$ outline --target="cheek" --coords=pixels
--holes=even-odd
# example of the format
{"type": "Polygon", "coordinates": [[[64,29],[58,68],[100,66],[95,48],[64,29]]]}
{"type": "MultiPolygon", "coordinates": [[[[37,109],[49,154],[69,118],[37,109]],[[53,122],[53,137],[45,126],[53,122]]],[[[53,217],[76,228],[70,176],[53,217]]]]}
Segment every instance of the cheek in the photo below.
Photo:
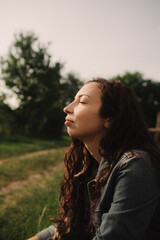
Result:
{"type": "Polygon", "coordinates": [[[82,112],[77,112],[75,115],[76,119],[76,123],[79,125],[82,125],[92,121],[93,117],[93,114],[88,111],[80,111],[82,112]]]}
{"type": "Polygon", "coordinates": [[[88,112],[87,109],[78,109],[74,111],[74,115],[75,119],[77,122],[81,120],[85,120],[88,116],[88,112]]]}
{"type": "Polygon", "coordinates": [[[85,111],[83,112],[77,113],[76,118],[77,116],[77,126],[81,126],[85,128],[97,128],[98,126],[102,126],[103,122],[103,121],[100,117],[98,113],[98,111],[85,111]]]}

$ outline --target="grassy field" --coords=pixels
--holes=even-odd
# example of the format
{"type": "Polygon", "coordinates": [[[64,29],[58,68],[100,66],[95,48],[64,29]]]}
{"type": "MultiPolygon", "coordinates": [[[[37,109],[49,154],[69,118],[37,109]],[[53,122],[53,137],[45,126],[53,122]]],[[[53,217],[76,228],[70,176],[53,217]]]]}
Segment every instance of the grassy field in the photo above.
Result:
{"type": "Polygon", "coordinates": [[[69,144],[70,140],[70,138],[66,135],[63,136],[61,140],[47,141],[36,139],[32,139],[20,136],[6,136],[0,135],[0,159],[2,159],[15,156],[19,156],[19,155],[42,150],[56,148],[62,147],[66,145],[66,143],[69,144]]]}
{"type": "Polygon", "coordinates": [[[23,148],[27,141],[22,142],[22,138],[20,142],[12,143],[6,139],[4,140],[6,148],[10,149],[10,153],[7,158],[3,153],[0,158],[0,235],[0,240],[6,240],[24,240],[34,235],[35,233],[51,224],[50,217],[56,217],[56,210],[58,206],[58,198],[60,182],[62,177],[64,167],[63,163],[63,159],[65,151],[70,142],[69,138],[65,137],[61,141],[49,142],[34,140],[28,140],[29,146],[23,148]],[[17,145],[14,153],[12,146],[17,145]]]}

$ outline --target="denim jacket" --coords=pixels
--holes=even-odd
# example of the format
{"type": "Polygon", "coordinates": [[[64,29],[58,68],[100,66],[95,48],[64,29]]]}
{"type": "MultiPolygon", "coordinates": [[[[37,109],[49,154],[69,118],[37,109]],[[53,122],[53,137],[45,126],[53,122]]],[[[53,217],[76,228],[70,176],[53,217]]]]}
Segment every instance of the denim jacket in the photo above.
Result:
{"type": "MultiPolygon", "coordinates": [[[[125,153],[118,162],[112,171],[105,186],[104,186],[99,203],[95,211],[94,220],[95,224],[99,226],[97,230],[96,235],[93,239],[94,240],[160,240],[160,177],[153,166],[150,158],[146,152],[138,150],[133,150],[135,151],[125,153]]],[[[97,178],[103,169],[107,161],[103,158],[100,163],[99,169],[97,174],[97,178]]],[[[92,199],[93,185],[93,181],[89,181],[88,186],[90,199],[92,199]]]]}
{"type": "MultiPolygon", "coordinates": [[[[156,171],[149,156],[146,152],[139,150],[136,150],[124,153],[111,172],[107,182],[102,191],[99,203],[95,210],[94,219],[95,226],[98,226],[96,234],[93,240],[160,240],[160,176],[156,171]]],[[[98,170],[96,178],[87,184],[88,189],[89,199],[93,201],[94,195],[94,184],[97,178],[107,163],[106,159],[102,157],[98,170]]],[[[45,240],[54,235],[54,226],[48,228],[51,233],[47,235],[47,229],[37,234],[40,240],[45,240]]]]}

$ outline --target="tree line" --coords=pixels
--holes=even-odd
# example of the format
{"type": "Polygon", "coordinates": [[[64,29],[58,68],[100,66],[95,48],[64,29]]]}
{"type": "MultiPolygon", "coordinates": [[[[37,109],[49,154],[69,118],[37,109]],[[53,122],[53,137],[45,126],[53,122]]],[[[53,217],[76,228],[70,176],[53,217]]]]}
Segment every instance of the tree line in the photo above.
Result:
{"type": "MultiPolygon", "coordinates": [[[[13,43],[9,49],[7,57],[1,57],[1,78],[4,82],[7,88],[11,89],[16,94],[19,104],[16,109],[12,109],[5,101],[7,97],[3,92],[0,97],[0,133],[11,134],[20,134],[32,137],[51,139],[60,137],[62,134],[64,126],[64,114],[62,110],[64,106],[73,100],[79,88],[83,85],[83,81],[73,73],[69,73],[64,76],[62,74],[63,64],[59,62],[52,63],[51,55],[49,53],[49,45],[41,45],[38,38],[34,33],[21,33],[16,35],[13,43]]],[[[123,75],[114,76],[119,79],[134,90],[141,104],[144,114],[144,116],[149,127],[154,127],[156,119],[157,112],[160,111],[160,82],[155,82],[150,79],[144,79],[142,74],[138,72],[132,73],[127,72],[123,75]]]]}

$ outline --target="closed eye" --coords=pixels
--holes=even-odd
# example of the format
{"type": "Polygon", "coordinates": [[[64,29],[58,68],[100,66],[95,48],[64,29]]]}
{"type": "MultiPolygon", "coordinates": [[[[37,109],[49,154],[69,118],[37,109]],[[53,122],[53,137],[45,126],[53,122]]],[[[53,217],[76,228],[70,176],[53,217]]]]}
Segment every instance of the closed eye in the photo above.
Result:
{"type": "Polygon", "coordinates": [[[78,103],[85,104],[87,103],[85,102],[79,101],[81,102],[78,103]]]}

